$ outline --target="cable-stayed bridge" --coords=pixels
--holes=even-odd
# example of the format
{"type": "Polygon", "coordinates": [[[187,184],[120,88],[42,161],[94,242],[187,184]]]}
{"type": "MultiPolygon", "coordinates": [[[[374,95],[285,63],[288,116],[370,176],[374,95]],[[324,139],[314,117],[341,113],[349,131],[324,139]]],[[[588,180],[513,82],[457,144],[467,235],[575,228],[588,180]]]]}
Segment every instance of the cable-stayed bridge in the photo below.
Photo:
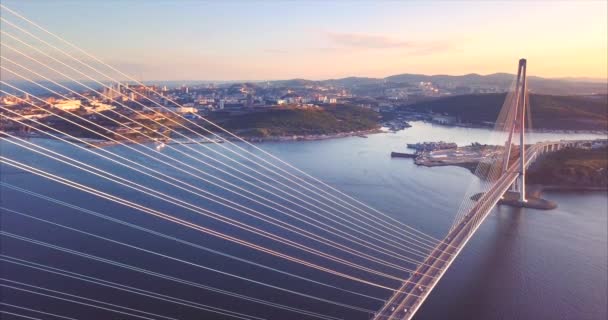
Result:
{"type": "MultiPolygon", "coordinates": [[[[481,196],[476,203],[453,228],[442,242],[438,244],[425,261],[400,288],[387,302],[374,318],[379,319],[411,319],[458,255],[494,207],[503,196],[516,182],[520,175],[517,169],[518,164],[512,164],[506,173],[501,176],[488,191],[481,196]]],[[[529,149],[523,164],[527,167],[540,155],[551,150],[558,150],[562,142],[546,142],[533,145],[529,149]]],[[[516,161],[521,160],[517,157],[516,161]]]]}
{"type": "Polygon", "coordinates": [[[525,205],[525,170],[541,151],[546,150],[546,146],[557,144],[554,142],[540,143],[526,149],[525,140],[525,123],[528,101],[526,85],[526,59],[521,59],[519,63],[517,79],[512,95],[508,95],[500,116],[505,118],[504,123],[497,122],[497,126],[502,125],[504,130],[509,133],[504,149],[481,162],[476,173],[481,174],[488,183],[489,187],[473,204],[460,209],[452,227],[444,239],[436,246],[425,260],[391,298],[387,302],[373,319],[381,319],[389,318],[402,319],[411,319],[474,233],[497,203],[510,188],[518,191],[520,202],[525,205]],[[519,154],[516,159],[511,159],[512,138],[515,131],[520,134],[519,154]]]}
{"type": "MultiPolygon", "coordinates": [[[[205,264],[193,258],[148,248],[141,245],[59,222],[50,215],[44,217],[2,206],[1,213],[147,256],[151,261],[165,261],[273,292],[274,295],[221,286],[23,234],[20,230],[0,230],[1,238],[25,244],[134,274],[150,277],[150,281],[164,281],[240,301],[226,307],[129,283],[119,283],[74,267],[53,265],[54,262],[1,253],[2,264],[140,296],[180,308],[189,308],[204,315],[223,318],[266,319],[242,310],[242,303],[289,313],[293,318],[342,319],[343,312],[377,319],[411,319],[492,209],[505,193],[519,194],[519,203],[525,206],[525,170],[542,153],[556,150],[569,143],[564,141],[525,145],[525,132],[530,127],[525,60],[520,60],[518,75],[496,122],[495,132],[507,134],[505,145],[496,147],[475,171],[482,183],[475,201],[467,197],[462,203],[445,238],[439,239],[386,214],[338,190],[205,118],[195,121],[174,111],[181,105],[2,4],[2,71],[29,85],[27,87],[2,80],[1,94],[33,112],[29,114],[20,113],[11,105],[0,105],[4,123],[17,125],[38,136],[58,140],[87,157],[80,158],[1,129],[1,141],[33,157],[45,159],[65,168],[54,172],[36,163],[2,154],[0,164],[67,188],[80,195],[95,197],[129,212],[151,217],[179,231],[174,233],[163,232],[129,219],[128,215],[114,215],[99,208],[90,208],[0,180],[0,188],[290,280],[279,283],[205,264]],[[104,100],[113,107],[84,114],[61,110],[47,98],[35,94],[32,86],[59,99],[76,99],[92,104],[98,101],[90,93],[102,88],[104,100]],[[188,143],[180,145],[164,144],[163,151],[128,134],[134,124],[142,129],[139,134],[145,141],[165,141],[157,132],[171,132],[188,143]],[[206,244],[211,239],[244,249],[256,254],[240,255],[206,244]],[[113,148],[99,148],[97,143],[64,128],[73,129],[122,148],[122,153],[113,148]],[[316,294],[291,286],[290,281],[317,288],[316,294]],[[103,188],[98,181],[120,187],[124,194],[103,188]],[[293,300],[276,298],[276,294],[302,299],[307,304],[290,303],[293,300]],[[119,86],[120,79],[147,89],[142,93],[131,86],[119,86]],[[38,116],[52,117],[62,127],[38,120],[38,116]],[[316,311],[314,305],[330,306],[334,313],[316,311]],[[197,234],[196,241],[181,237],[181,233],[197,234]],[[92,178],[88,181],[77,180],[75,172],[92,178]],[[351,303],[354,298],[366,300],[367,304],[351,303]],[[83,159],[99,159],[105,167],[83,159]],[[287,267],[296,266],[307,272],[298,272],[287,267]],[[513,138],[520,135],[515,147],[513,138]]],[[[177,313],[163,314],[164,310],[137,308],[80,292],[77,294],[42,284],[5,277],[0,282],[4,290],[80,306],[78,307],[134,319],[180,319],[177,313]]],[[[0,313],[42,318],[74,318],[24,303],[1,302],[0,313]]]]}

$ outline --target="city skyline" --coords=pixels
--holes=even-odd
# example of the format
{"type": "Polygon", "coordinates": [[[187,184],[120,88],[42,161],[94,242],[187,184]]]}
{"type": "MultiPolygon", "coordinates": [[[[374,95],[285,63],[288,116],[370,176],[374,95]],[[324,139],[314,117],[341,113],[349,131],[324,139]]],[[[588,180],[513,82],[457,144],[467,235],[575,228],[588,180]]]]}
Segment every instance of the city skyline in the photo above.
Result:
{"type": "MultiPolygon", "coordinates": [[[[551,78],[574,77],[606,79],[607,61],[606,2],[567,3],[563,2],[507,3],[453,2],[431,3],[410,2],[406,5],[394,3],[320,3],[254,2],[203,3],[183,1],[179,5],[162,1],[151,2],[133,1],[123,3],[114,1],[81,3],[73,1],[47,3],[39,1],[23,3],[11,0],[3,2],[9,7],[60,34],[111,64],[142,80],[201,80],[220,81],[243,80],[272,80],[298,78],[317,80],[352,76],[381,77],[404,73],[461,75],[470,73],[487,74],[511,71],[512,60],[524,56],[535,63],[530,75],[551,78]]],[[[9,27],[2,29],[15,34],[9,27]]]]}

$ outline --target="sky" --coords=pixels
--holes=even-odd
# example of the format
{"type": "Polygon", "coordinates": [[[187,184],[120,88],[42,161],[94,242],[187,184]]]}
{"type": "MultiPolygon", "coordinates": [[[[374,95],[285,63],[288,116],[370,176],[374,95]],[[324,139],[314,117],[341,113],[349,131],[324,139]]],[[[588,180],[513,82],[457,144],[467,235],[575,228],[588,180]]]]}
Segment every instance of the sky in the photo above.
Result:
{"type": "MultiPolygon", "coordinates": [[[[141,80],[266,80],[300,78],[325,79],[352,76],[381,77],[402,73],[453,74],[515,72],[519,57],[528,58],[528,74],[546,77],[586,77],[606,79],[608,70],[608,14],[607,1],[464,1],[373,1],[197,1],[125,0],[121,1],[65,0],[3,0],[2,4],[16,11],[121,70],[141,80]]],[[[3,22],[1,29],[33,44],[34,40],[3,22]]],[[[2,18],[27,28],[18,18],[2,9],[2,18]]],[[[20,45],[2,34],[2,42],[16,46],[20,45]]],[[[16,55],[2,46],[3,56],[16,55]]]]}

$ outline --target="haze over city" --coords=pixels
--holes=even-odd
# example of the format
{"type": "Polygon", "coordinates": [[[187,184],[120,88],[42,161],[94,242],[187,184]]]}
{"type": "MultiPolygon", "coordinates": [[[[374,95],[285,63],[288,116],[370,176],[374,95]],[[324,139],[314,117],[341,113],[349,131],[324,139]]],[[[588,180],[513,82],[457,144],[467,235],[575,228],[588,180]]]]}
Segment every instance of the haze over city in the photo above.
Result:
{"type": "Polygon", "coordinates": [[[316,80],[351,76],[384,77],[401,73],[442,74],[458,75],[471,73],[488,74],[499,72],[512,72],[512,61],[523,55],[535,62],[529,74],[544,77],[580,77],[606,79],[608,66],[605,55],[607,44],[606,1],[528,1],[483,2],[479,1],[411,2],[364,2],[334,1],[326,2],[258,1],[25,1],[4,0],[5,4],[21,12],[27,12],[29,17],[103,58],[108,62],[143,80],[260,80],[302,78],[316,80]]]}

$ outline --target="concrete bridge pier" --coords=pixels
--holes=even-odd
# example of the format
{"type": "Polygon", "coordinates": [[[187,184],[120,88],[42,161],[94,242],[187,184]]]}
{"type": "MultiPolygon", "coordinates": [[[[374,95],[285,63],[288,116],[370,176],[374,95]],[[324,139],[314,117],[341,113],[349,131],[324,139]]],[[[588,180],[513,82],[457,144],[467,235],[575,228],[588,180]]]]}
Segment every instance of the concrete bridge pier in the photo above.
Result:
{"type": "Polygon", "coordinates": [[[523,164],[523,174],[521,172],[508,191],[502,197],[498,204],[502,204],[515,207],[522,207],[547,210],[553,209],[557,207],[556,203],[541,198],[542,189],[538,188],[527,190],[525,185],[526,181],[525,176],[525,172],[528,166],[535,162],[539,157],[546,153],[558,151],[562,148],[561,143],[553,143],[551,144],[547,144],[540,148],[530,154],[528,160],[523,164]]]}

